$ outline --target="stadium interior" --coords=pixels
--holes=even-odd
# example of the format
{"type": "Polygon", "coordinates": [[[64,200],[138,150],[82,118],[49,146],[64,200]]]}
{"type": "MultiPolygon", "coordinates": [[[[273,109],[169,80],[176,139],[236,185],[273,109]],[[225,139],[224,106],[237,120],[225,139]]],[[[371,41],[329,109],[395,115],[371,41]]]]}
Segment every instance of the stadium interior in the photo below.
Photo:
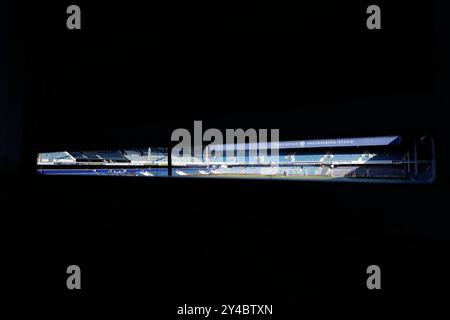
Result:
{"type": "Polygon", "coordinates": [[[409,141],[409,148],[403,145],[399,136],[363,138],[355,138],[281,142],[276,150],[276,155],[268,152],[267,148],[251,147],[248,143],[244,145],[240,154],[236,143],[230,153],[224,152],[219,156],[213,151],[208,152],[206,148],[227,149],[224,145],[203,146],[202,156],[178,154],[163,148],[130,149],[113,151],[57,152],[39,154],[37,162],[39,174],[56,175],[103,175],[126,176],[167,176],[194,177],[275,178],[349,178],[354,179],[342,179],[338,181],[367,182],[433,182],[436,176],[435,149],[434,137],[425,136],[409,141]],[[355,179],[357,178],[375,178],[384,180],[355,179]]]}
{"type": "Polygon", "coordinates": [[[252,4],[206,1],[186,2],[82,1],[83,28],[69,33],[65,25],[66,1],[10,1],[8,28],[17,37],[2,38],[8,51],[8,70],[0,75],[8,84],[7,95],[1,94],[1,213],[5,221],[10,267],[5,278],[13,283],[11,296],[63,305],[74,303],[81,309],[93,304],[106,311],[113,307],[170,314],[176,305],[187,303],[266,303],[296,307],[305,299],[355,298],[359,299],[448,297],[450,262],[448,199],[450,170],[449,145],[450,62],[448,2],[435,0],[414,7],[403,1],[382,1],[385,23],[378,34],[359,27],[365,20],[365,6],[356,1],[333,1],[276,3],[261,0],[252,4]],[[178,128],[191,129],[194,120],[202,120],[205,128],[257,128],[280,129],[280,142],[332,140],[340,138],[399,137],[399,145],[382,144],[280,149],[277,172],[270,171],[272,158],[235,158],[225,162],[171,156],[171,133],[178,128]],[[83,272],[83,288],[78,292],[66,290],[66,267],[77,263],[83,272]],[[382,268],[382,290],[366,290],[366,267],[375,263],[382,268]]]}

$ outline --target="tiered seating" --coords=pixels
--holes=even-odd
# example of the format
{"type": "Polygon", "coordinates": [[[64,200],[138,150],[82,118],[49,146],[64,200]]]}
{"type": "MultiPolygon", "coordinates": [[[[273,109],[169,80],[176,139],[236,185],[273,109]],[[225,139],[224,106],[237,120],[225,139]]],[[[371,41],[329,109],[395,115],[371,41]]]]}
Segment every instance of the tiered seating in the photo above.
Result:
{"type": "Polygon", "coordinates": [[[295,161],[300,162],[319,162],[322,158],[325,155],[321,154],[307,154],[301,155],[297,154],[296,156],[295,154],[295,161]]]}
{"type": "Polygon", "coordinates": [[[124,150],[124,157],[131,161],[132,162],[148,162],[148,157],[145,153],[145,155],[138,149],[132,149],[128,150],[124,150]]]}
{"type": "Polygon", "coordinates": [[[153,163],[167,163],[168,161],[168,153],[166,149],[162,148],[152,148],[151,151],[150,155],[148,155],[148,150],[142,150],[144,156],[148,157],[148,160],[153,163]]]}
{"type": "Polygon", "coordinates": [[[391,166],[392,167],[383,166],[385,167],[375,166],[368,166],[360,167],[352,166],[354,167],[348,166],[341,166],[333,168],[333,176],[340,177],[346,176],[367,177],[400,177],[406,175],[405,169],[399,167],[395,167],[391,166]]]}
{"type": "Polygon", "coordinates": [[[71,152],[70,154],[75,158],[77,162],[89,162],[89,160],[87,156],[82,152],[71,152]]]}
{"type": "Polygon", "coordinates": [[[315,167],[311,166],[313,167],[303,167],[303,168],[300,174],[308,176],[317,175],[319,170],[320,170],[320,167],[315,167]]]}
{"type": "Polygon", "coordinates": [[[334,154],[331,158],[332,161],[357,161],[361,156],[361,154],[334,154]]]}
{"type": "MultiPolygon", "coordinates": [[[[380,156],[376,155],[371,158],[367,155],[358,153],[348,154],[331,154],[327,155],[323,154],[297,154],[293,156],[281,154],[277,157],[273,156],[265,156],[263,163],[279,162],[280,164],[284,164],[296,162],[309,163],[313,164],[321,162],[323,159],[323,163],[340,162],[355,162],[361,159],[369,161],[388,161],[401,160],[403,155],[386,155],[380,156]]],[[[211,162],[225,162],[235,164],[253,164],[255,165],[260,163],[258,157],[252,156],[239,156],[230,158],[225,155],[222,159],[214,158],[210,159],[211,162]]],[[[173,157],[173,160],[179,162],[188,163],[189,161],[197,163],[206,162],[200,157],[196,158],[182,157],[173,157]]]]}
{"type": "Polygon", "coordinates": [[[356,174],[356,170],[359,168],[357,167],[340,166],[338,167],[333,168],[333,176],[340,177],[346,176],[350,176],[354,174],[356,174]]]}
{"type": "MultiPolygon", "coordinates": [[[[148,154],[148,149],[130,149],[124,150],[123,156],[127,159],[133,163],[158,163],[156,164],[163,163],[167,163],[168,159],[167,152],[158,148],[154,148],[156,149],[151,149],[151,155],[148,154]]],[[[185,157],[173,157],[173,161],[184,162],[185,157]]]]}
{"type": "Polygon", "coordinates": [[[387,154],[383,155],[376,155],[369,160],[368,161],[368,162],[373,161],[399,161],[403,159],[403,155],[399,154],[387,154]]]}
{"type": "Polygon", "coordinates": [[[320,174],[320,175],[324,175],[323,176],[330,174],[329,173],[330,168],[328,167],[323,167],[322,169],[321,167],[320,174]]]}
{"type": "Polygon", "coordinates": [[[190,156],[176,156],[172,155],[172,160],[173,164],[188,164],[193,163],[192,157],[190,156]]]}
{"type": "Polygon", "coordinates": [[[406,175],[406,171],[402,168],[398,167],[369,167],[367,171],[369,177],[399,177],[404,176],[406,175]]]}
{"type": "Polygon", "coordinates": [[[99,151],[101,152],[97,152],[97,156],[109,162],[130,162],[130,160],[124,157],[123,154],[119,151],[99,151]]]}
{"type": "Polygon", "coordinates": [[[40,154],[40,160],[43,162],[48,163],[52,163],[56,162],[61,161],[61,162],[74,161],[73,159],[68,152],[51,152],[49,153],[44,153],[40,154]]]}
{"type": "Polygon", "coordinates": [[[43,155],[46,159],[50,160],[54,160],[63,159],[71,158],[68,152],[52,152],[50,153],[46,153],[43,155]]]}
{"type": "Polygon", "coordinates": [[[103,159],[98,156],[96,151],[84,151],[83,153],[87,159],[87,161],[92,162],[103,162],[103,159]]]}
{"type": "Polygon", "coordinates": [[[124,150],[124,156],[129,157],[139,157],[143,155],[143,153],[137,149],[126,149],[128,150],[124,150]]]}

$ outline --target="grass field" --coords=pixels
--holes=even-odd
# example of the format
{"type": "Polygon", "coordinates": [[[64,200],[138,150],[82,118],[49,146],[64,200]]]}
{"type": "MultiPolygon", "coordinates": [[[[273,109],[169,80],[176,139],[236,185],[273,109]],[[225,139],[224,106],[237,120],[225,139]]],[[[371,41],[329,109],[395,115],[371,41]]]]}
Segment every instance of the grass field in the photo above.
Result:
{"type": "Polygon", "coordinates": [[[262,179],[266,180],[270,179],[279,180],[291,180],[314,181],[322,181],[345,182],[370,183],[417,183],[409,179],[401,178],[371,178],[349,177],[343,177],[319,176],[308,176],[292,175],[288,176],[280,175],[269,175],[235,174],[218,174],[214,175],[191,175],[188,177],[213,178],[218,178],[241,179],[262,179]]]}
{"type": "Polygon", "coordinates": [[[191,175],[192,178],[192,176],[199,177],[206,177],[211,178],[209,177],[226,178],[236,178],[243,179],[241,178],[260,179],[284,179],[307,180],[325,180],[336,179],[336,177],[324,176],[311,176],[289,175],[269,175],[247,174],[213,174],[211,175],[191,175]]]}

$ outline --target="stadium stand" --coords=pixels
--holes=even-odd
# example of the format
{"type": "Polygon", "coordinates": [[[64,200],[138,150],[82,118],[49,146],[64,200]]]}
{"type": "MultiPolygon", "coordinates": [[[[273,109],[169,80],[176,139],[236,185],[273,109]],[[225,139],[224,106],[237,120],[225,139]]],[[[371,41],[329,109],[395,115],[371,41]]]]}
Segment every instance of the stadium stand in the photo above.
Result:
{"type": "Polygon", "coordinates": [[[323,176],[327,176],[329,174],[330,168],[326,166],[322,167],[319,174],[323,176]]]}
{"type": "Polygon", "coordinates": [[[71,152],[70,154],[75,158],[76,162],[89,162],[89,160],[83,152],[71,152]]]}
{"type": "Polygon", "coordinates": [[[332,169],[332,175],[338,177],[351,176],[354,174],[356,174],[356,169],[358,169],[358,167],[350,167],[344,166],[340,166],[332,169]]]}
{"type": "Polygon", "coordinates": [[[315,163],[321,161],[321,159],[326,155],[322,154],[308,154],[304,155],[298,154],[299,155],[295,155],[295,161],[298,162],[308,162],[315,163]]]}
{"type": "Polygon", "coordinates": [[[404,158],[403,155],[399,154],[382,154],[378,155],[375,155],[371,157],[367,160],[368,162],[372,161],[400,161],[404,158]]]}
{"type": "Polygon", "coordinates": [[[96,151],[84,151],[83,153],[87,160],[87,161],[92,162],[103,162],[103,159],[98,156],[96,151]]]}
{"type": "MultiPolygon", "coordinates": [[[[167,165],[168,161],[168,156],[166,150],[161,148],[152,148],[149,155],[149,149],[127,149],[123,151],[123,157],[130,161],[131,163],[140,164],[150,164],[167,165]]],[[[179,159],[175,159],[180,163],[179,159]]]]}
{"type": "Polygon", "coordinates": [[[357,161],[361,158],[361,154],[334,154],[329,158],[333,161],[357,161]]]}
{"type": "Polygon", "coordinates": [[[406,170],[402,168],[398,167],[389,167],[379,166],[373,167],[375,166],[371,166],[367,168],[367,176],[370,177],[401,177],[406,176],[406,170]]]}
{"type": "MultiPolygon", "coordinates": [[[[69,158],[78,170],[81,164],[87,171],[69,171],[76,168],[66,168],[68,174],[84,174],[154,176],[159,175],[196,176],[212,175],[283,176],[307,176],[346,177],[377,178],[405,178],[429,180],[432,173],[430,161],[421,161],[413,167],[412,155],[407,153],[407,149],[398,144],[392,145],[393,137],[382,137],[380,138],[365,138],[298,141],[284,142],[284,148],[279,148],[276,153],[258,150],[257,154],[253,149],[246,149],[243,155],[234,149],[234,154],[230,156],[226,152],[222,155],[211,154],[205,157],[181,154],[171,155],[172,165],[172,170],[169,170],[169,156],[167,148],[145,148],[118,150],[73,152],[64,152],[38,155],[38,164],[42,166],[40,172],[46,174],[50,169],[42,167],[69,158]],[[106,165],[111,168],[104,170],[98,165],[106,165]],[[154,170],[158,168],[164,169],[160,172],[154,170]]],[[[57,167],[53,170],[62,170],[57,167]]]]}
{"type": "Polygon", "coordinates": [[[108,162],[131,162],[130,160],[125,157],[124,156],[120,151],[99,151],[98,153],[97,151],[97,156],[104,160],[108,162]]]}
{"type": "Polygon", "coordinates": [[[43,153],[38,156],[38,164],[48,164],[67,163],[75,163],[75,158],[71,156],[68,152],[53,152],[49,153],[43,153]]]}
{"type": "Polygon", "coordinates": [[[309,176],[317,175],[319,173],[320,169],[320,167],[316,166],[312,166],[310,167],[303,167],[302,171],[301,172],[302,175],[309,176]]]}

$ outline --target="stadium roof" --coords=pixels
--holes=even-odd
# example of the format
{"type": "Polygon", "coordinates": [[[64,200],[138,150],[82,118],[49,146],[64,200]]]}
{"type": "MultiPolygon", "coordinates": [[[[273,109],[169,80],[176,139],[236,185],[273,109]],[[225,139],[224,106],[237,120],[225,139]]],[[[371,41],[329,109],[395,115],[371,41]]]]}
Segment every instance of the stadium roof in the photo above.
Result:
{"type": "MultiPolygon", "coordinates": [[[[229,144],[222,145],[224,150],[231,149],[237,150],[248,149],[263,149],[267,148],[280,149],[299,149],[320,148],[351,147],[374,146],[400,145],[401,141],[401,136],[380,136],[378,137],[370,137],[348,138],[324,139],[289,141],[282,141],[278,143],[278,146],[274,143],[229,144]]],[[[212,145],[211,150],[217,149],[219,145],[212,145]]]]}

